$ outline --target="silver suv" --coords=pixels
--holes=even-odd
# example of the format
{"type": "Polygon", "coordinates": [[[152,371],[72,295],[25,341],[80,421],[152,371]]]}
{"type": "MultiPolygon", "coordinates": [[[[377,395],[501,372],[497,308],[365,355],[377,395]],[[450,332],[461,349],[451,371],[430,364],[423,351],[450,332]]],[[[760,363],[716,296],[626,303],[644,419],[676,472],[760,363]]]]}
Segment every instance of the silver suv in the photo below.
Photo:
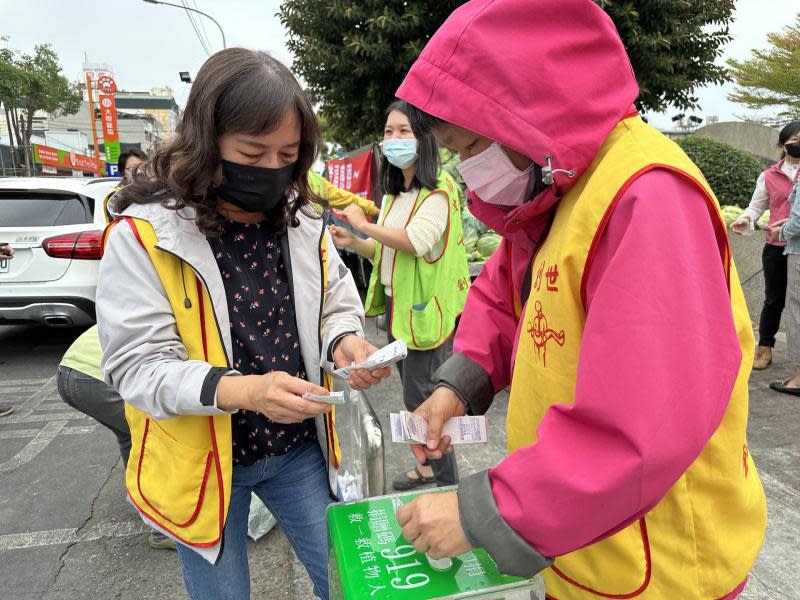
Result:
{"type": "Polygon", "coordinates": [[[37,323],[53,326],[78,326],[92,324],[95,319],[95,292],[99,260],[102,256],[102,236],[105,226],[104,201],[121,180],[114,178],[26,177],[22,178],[0,178],[0,242],[9,242],[15,254],[12,259],[0,260],[0,324],[37,323]]]}

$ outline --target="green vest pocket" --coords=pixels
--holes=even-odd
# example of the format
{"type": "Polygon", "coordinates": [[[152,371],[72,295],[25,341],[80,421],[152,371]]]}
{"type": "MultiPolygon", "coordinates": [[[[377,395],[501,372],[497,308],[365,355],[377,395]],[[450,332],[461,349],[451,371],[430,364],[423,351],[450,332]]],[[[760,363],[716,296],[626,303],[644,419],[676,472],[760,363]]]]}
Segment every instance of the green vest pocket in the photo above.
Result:
{"type": "MultiPolygon", "coordinates": [[[[437,296],[435,294],[428,302],[414,305],[410,310],[410,326],[413,344],[418,348],[424,349],[428,349],[441,343],[443,331],[443,313],[437,296]]],[[[397,319],[401,315],[396,315],[397,319]]]]}

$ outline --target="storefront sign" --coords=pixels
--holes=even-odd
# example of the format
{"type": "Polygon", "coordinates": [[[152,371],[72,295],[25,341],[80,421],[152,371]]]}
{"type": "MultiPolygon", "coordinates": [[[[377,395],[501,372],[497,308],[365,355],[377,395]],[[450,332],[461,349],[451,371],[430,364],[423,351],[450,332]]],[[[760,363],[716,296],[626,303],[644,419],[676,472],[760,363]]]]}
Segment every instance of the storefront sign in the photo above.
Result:
{"type": "Polygon", "coordinates": [[[104,161],[100,160],[84,155],[37,144],[33,144],[33,149],[34,161],[38,164],[65,169],[69,169],[83,172],[104,173],[106,169],[104,161]]]}

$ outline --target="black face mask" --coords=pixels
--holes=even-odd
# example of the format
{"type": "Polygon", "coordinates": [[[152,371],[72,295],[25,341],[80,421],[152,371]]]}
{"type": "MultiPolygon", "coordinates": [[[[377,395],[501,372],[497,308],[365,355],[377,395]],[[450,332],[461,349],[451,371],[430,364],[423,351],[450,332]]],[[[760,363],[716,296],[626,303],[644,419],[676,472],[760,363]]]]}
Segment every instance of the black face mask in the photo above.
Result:
{"type": "Polygon", "coordinates": [[[796,143],[785,144],[784,146],[786,154],[793,158],[800,158],[800,142],[794,142],[796,143]]]}
{"type": "Polygon", "coordinates": [[[244,165],[222,160],[223,182],[215,188],[217,195],[226,201],[248,212],[261,212],[268,213],[282,201],[292,178],[295,167],[294,163],[281,168],[268,168],[244,165]]]}

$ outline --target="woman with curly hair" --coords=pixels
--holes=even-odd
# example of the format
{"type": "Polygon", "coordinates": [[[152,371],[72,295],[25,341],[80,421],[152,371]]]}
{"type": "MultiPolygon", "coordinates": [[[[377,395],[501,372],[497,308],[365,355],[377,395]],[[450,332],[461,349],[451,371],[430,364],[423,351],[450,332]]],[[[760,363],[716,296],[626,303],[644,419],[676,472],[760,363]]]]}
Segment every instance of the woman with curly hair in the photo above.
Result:
{"type": "MultiPolygon", "coordinates": [[[[309,191],[307,174],[319,146],[319,126],[308,101],[289,69],[265,53],[235,48],[216,53],[200,69],[175,137],[148,162],[148,179],[132,184],[112,199],[110,210],[114,216],[98,281],[97,306],[105,378],[124,398],[133,441],[126,476],[128,496],[145,521],[177,541],[186,589],[192,599],[250,597],[246,539],[250,492],[255,492],[273,513],[311,577],[317,597],[327,598],[327,543],[324,508],[337,498],[333,492],[340,455],[332,405],[304,398],[305,394],[327,395],[331,382],[320,366],[329,362],[341,367],[363,359],[375,349],[362,339],[363,310],[353,279],[336,254],[316,205],[325,203],[309,191]]],[[[354,371],[350,386],[364,389],[388,375],[388,369],[354,371]]]]}

